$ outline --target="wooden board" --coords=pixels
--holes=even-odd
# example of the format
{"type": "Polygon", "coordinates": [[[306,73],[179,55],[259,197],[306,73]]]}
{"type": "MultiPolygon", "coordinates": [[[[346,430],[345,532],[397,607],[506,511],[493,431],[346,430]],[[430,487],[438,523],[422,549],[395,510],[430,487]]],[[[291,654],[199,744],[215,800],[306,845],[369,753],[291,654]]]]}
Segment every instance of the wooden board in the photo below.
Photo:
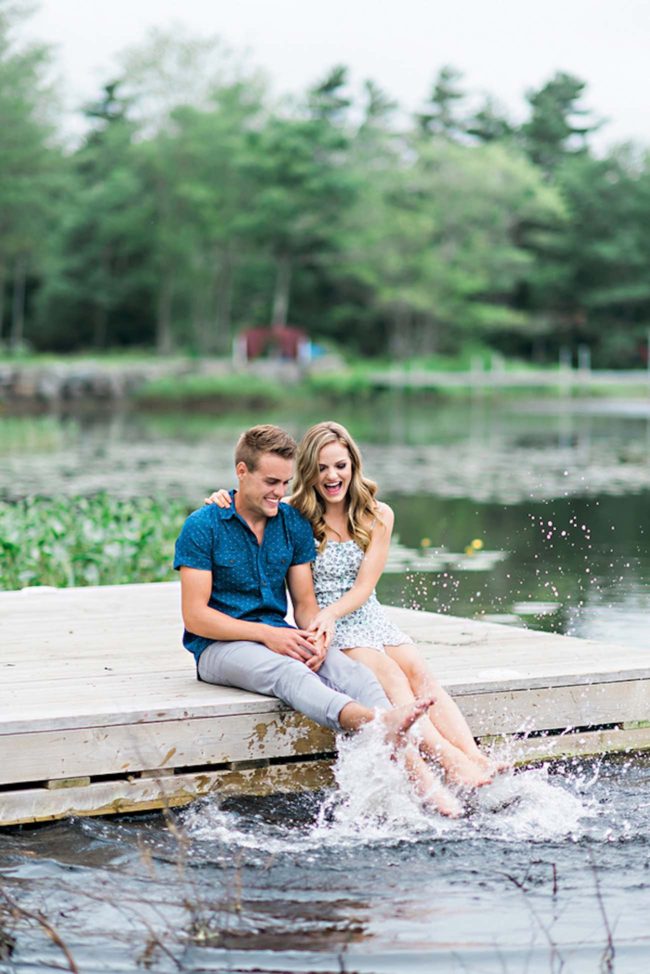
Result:
{"type": "MultiPolygon", "coordinates": [[[[267,775],[270,789],[283,787],[301,776],[262,768],[243,774],[244,763],[305,759],[333,751],[333,736],[272,698],[197,682],[192,656],[181,647],[179,583],[169,583],[72,589],[31,589],[0,594],[0,824],[66,815],[151,807],[191,800],[204,778],[213,787],[257,788],[267,775]],[[64,783],[79,778],[76,788],[46,789],[45,783],[64,783]],[[225,775],[224,766],[240,762],[240,770],[225,775]]],[[[518,753],[533,757],[650,746],[650,732],[642,726],[650,719],[650,657],[639,650],[471,620],[395,608],[388,611],[395,622],[417,640],[434,673],[457,698],[476,736],[517,738],[518,753]]]]}
{"type": "MultiPolygon", "coordinates": [[[[319,759],[253,768],[240,768],[147,777],[129,777],[52,790],[45,788],[29,788],[3,793],[0,797],[0,824],[8,826],[71,817],[85,817],[180,807],[214,794],[222,798],[234,795],[263,795],[309,791],[331,787],[334,783],[331,759],[319,759]]],[[[552,760],[582,758],[606,753],[623,753],[650,747],[650,728],[614,728],[609,730],[557,735],[508,742],[508,753],[517,766],[552,760]]]]}
{"type": "Polygon", "coordinates": [[[124,774],[144,770],[158,771],[327,752],[334,751],[333,733],[285,709],[281,713],[277,711],[192,719],[109,725],[15,734],[0,734],[0,785],[74,777],[124,774]]]}
{"type": "Polygon", "coordinates": [[[174,775],[92,782],[87,786],[66,788],[53,791],[42,788],[18,790],[1,796],[1,823],[6,826],[71,817],[83,817],[178,807],[215,793],[222,797],[233,795],[266,795],[274,793],[294,793],[328,787],[332,785],[331,761],[320,760],[280,764],[251,769],[238,769],[174,775]]]}

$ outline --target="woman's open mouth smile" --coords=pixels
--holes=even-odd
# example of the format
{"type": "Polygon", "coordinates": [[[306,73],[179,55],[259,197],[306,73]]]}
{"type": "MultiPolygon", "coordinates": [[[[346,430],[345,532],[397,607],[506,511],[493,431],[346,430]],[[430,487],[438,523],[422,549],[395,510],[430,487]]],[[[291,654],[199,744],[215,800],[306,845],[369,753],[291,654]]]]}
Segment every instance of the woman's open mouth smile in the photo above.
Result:
{"type": "Polygon", "coordinates": [[[332,496],[338,494],[341,490],[343,486],[343,482],[339,480],[335,482],[329,483],[325,483],[323,487],[325,491],[328,496],[332,496]]]}

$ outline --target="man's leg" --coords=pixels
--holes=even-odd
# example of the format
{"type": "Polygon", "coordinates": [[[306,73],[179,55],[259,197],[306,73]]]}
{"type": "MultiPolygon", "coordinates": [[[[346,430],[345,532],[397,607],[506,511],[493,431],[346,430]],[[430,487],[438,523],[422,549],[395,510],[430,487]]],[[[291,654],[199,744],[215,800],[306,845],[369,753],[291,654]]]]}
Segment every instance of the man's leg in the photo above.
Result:
{"type": "MultiPolygon", "coordinates": [[[[291,658],[274,653],[262,644],[244,641],[211,643],[200,656],[198,667],[199,675],[203,681],[244,689],[277,697],[313,720],[335,731],[355,731],[375,718],[374,710],[329,687],[302,663],[291,658]]],[[[389,745],[396,748],[404,745],[406,732],[433,702],[432,698],[424,698],[407,707],[389,710],[381,716],[384,737],[389,745]]],[[[389,706],[386,697],[384,706],[389,706]]]]}
{"type": "Polygon", "coordinates": [[[325,684],[335,690],[341,691],[370,709],[379,708],[383,710],[391,709],[391,705],[379,681],[368,667],[354,660],[339,650],[329,650],[326,659],[317,674],[325,684]]]}
{"type": "Polygon", "coordinates": [[[276,697],[320,724],[339,732],[342,728],[339,717],[343,709],[354,703],[351,696],[327,685],[314,673],[300,661],[273,652],[262,644],[248,641],[218,641],[210,644],[199,656],[198,670],[200,678],[206,682],[239,688],[276,697]]]}

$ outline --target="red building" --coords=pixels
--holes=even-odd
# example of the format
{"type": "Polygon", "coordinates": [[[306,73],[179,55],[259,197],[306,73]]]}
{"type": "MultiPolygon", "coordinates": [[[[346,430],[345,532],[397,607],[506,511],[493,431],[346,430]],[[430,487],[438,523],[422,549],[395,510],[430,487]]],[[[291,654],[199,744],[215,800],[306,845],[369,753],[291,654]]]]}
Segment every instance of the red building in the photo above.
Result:
{"type": "Polygon", "coordinates": [[[303,330],[291,326],[275,325],[268,327],[251,328],[241,333],[235,340],[234,356],[236,361],[247,362],[262,358],[293,362],[307,362],[311,357],[311,344],[307,335],[303,330]]]}

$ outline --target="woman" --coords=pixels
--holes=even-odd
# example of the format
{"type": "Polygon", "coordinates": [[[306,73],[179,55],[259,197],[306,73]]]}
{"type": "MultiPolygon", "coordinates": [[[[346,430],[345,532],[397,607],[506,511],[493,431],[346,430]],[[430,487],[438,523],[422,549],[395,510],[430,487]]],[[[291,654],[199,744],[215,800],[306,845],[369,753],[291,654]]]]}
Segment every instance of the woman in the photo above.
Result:
{"type": "MultiPolygon", "coordinates": [[[[331,647],[337,648],[369,667],[378,678],[392,704],[399,706],[426,694],[436,697],[427,719],[419,722],[420,748],[438,761],[450,779],[463,786],[475,787],[488,783],[497,769],[479,749],[459,708],[430,672],[410,637],[399,630],[386,616],[376,597],[375,586],[386,564],[394,520],[390,506],[376,500],[377,485],[363,476],[360,451],[347,430],[336,422],[322,422],[308,429],[298,449],[294,492],[289,501],[312,523],[318,552],[313,569],[316,596],[320,609],[309,627],[316,636],[323,634],[331,647]]],[[[230,496],[223,490],[210,497],[222,505],[230,504],[230,496]]]]}

